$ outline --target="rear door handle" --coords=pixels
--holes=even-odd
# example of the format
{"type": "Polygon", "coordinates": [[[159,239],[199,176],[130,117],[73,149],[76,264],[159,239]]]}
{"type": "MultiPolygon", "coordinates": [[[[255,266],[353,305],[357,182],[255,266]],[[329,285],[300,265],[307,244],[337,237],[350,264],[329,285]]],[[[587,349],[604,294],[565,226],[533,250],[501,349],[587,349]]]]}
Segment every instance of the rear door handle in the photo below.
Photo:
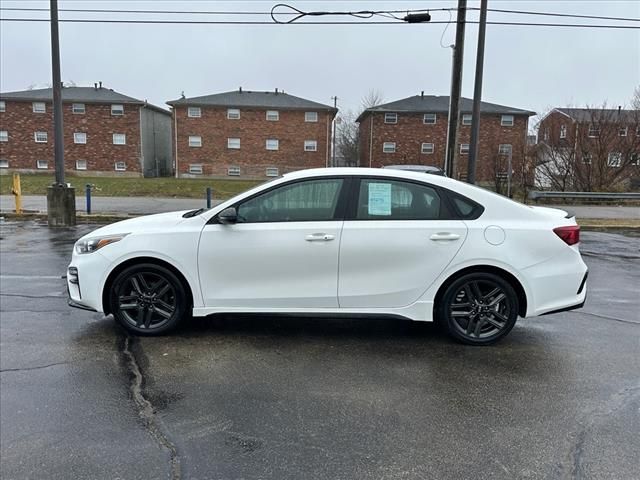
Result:
{"type": "Polygon", "coordinates": [[[448,232],[437,232],[439,233],[432,234],[430,237],[431,240],[436,241],[454,241],[459,239],[460,235],[448,232]]]}
{"type": "Polygon", "coordinates": [[[333,235],[322,233],[315,233],[313,234],[307,235],[305,236],[305,240],[310,242],[319,241],[331,241],[335,239],[335,236],[333,235]]]}

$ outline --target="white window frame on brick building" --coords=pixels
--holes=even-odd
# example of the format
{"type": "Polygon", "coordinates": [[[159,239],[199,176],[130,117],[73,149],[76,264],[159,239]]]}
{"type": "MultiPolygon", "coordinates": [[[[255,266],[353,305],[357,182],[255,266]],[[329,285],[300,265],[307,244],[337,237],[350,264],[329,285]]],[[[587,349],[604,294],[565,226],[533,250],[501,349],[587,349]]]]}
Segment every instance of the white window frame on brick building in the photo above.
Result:
{"type": "Polygon", "coordinates": [[[591,153],[587,153],[584,153],[582,157],[582,163],[586,165],[591,165],[592,163],[592,157],[591,153]]]}
{"type": "Polygon", "coordinates": [[[500,155],[508,155],[512,154],[512,145],[510,144],[499,144],[498,153],[500,155]]]}
{"type": "Polygon", "coordinates": [[[74,132],[73,137],[74,135],[74,144],[86,144],[87,142],[87,134],[84,132],[74,132]]]}
{"type": "Polygon", "coordinates": [[[127,170],[126,163],[127,162],[121,161],[116,161],[114,164],[114,170],[117,171],[125,171],[127,170]]]}
{"type": "Polygon", "coordinates": [[[227,175],[230,176],[239,176],[241,175],[241,171],[240,167],[236,166],[229,166],[227,170],[227,175]]]}
{"type": "Polygon", "coordinates": [[[46,160],[37,160],[36,163],[36,168],[39,169],[48,169],[48,161],[46,160]]]}
{"type": "Polygon", "coordinates": [[[304,151],[307,152],[316,152],[317,150],[317,141],[315,140],[305,140],[304,143],[304,151]]]}
{"type": "Polygon", "coordinates": [[[6,102],[4,101],[0,101],[0,113],[5,112],[6,110],[6,102]]]}
{"type": "Polygon", "coordinates": [[[639,166],[640,166],[640,153],[636,152],[630,154],[630,165],[639,166]]]}
{"type": "Polygon", "coordinates": [[[227,110],[227,119],[232,120],[237,120],[241,118],[241,116],[240,109],[232,108],[228,109],[227,110]]]}
{"type": "Polygon", "coordinates": [[[267,139],[265,143],[265,146],[266,150],[275,151],[279,150],[279,140],[277,139],[267,139]]]}
{"type": "Polygon", "coordinates": [[[423,123],[429,125],[431,125],[436,124],[437,120],[437,114],[435,113],[425,113],[423,117],[423,123]]]}
{"type": "Polygon", "coordinates": [[[9,168],[9,160],[7,159],[0,159],[0,169],[4,169],[9,168]]]}
{"type": "Polygon", "coordinates": [[[560,139],[565,139],[567,135],[567,129],[566,125],[561,125],[560,130],[560,139]]]}
{"type": "Polygon", "coordinates": [[[126,145],[126,134],[114,133],[112,136],[112,141],[114,145],[126,145]]]}
{"type": "Polygon", "coordinates": [[[83,170],[81,171],[87,170],[87,160],[81,160],[76,160],[75,165],[75,169],[78,170],[83,170]]]}
{"type": "Polygon", "coordinates": [[[619,130],[618,135],[621,137],[626,137],[628,134],[628,127],[626,126],[622,127],[620,127],[619,130]]]}
{"type": "Polygon", "coordinates": [[[36,131],[38,132],[34,132],[34,137],[35,143],[47,143],[48,141],[48,133],[45,131],[36,131]]]}
{"type": "Polygon", "coordinates": [[[501,115],[501,126],[505,126],[509,127],[514,126],[515,122],[515,120],[514,115],[501,115]]]}
{"type": "Polygon", "coordinates": [[[46,113],[46,103],[44,102],[32,102],[32,109],[33,113],[46,113]]]}
{"type": "Polygon", "coordinates": [[[384,114],[384,123],[387,124],[397,124],[398,120],[398,114],[393,112],[388,112],[384,114]]]}
{"type": "Polygon", "coordinates": [[[188,146],[193,148],[197,148],[202,147],[202,138],[203,137],[199,136],[192,135],[188,137],[188,146]]]}
{"type": "Polygon", "coordinates": [[[72,113],[75,114],[85,114],[86,112],[86,108],[84,103],[72,103],[72,113]]]}
{"type": "Polygon", "coordinates": [[[240,149],[241,147],[241,139],[239,138],[228,138],[227,141],[227,148],[230,149],[240,149]]]}
{"type": "Polygon", "coordinates": [[[396,151],[396,143],[394,142],[384,142],[383,145],[383,153],[395,153],[396,151]]]}
{"type": "Polygon", "coordinates": [[[8,142],[8,131],[4,130],[2,131],[0,131],[0,142],[8,142]]]}
{"type": "Polygon", "coordinates": [[[590,124],[589,126],[588,133],[588,137],[591,138],[595,138],[599,137],[600,133],[600,128],[598,125],[590,124]]]}
{"type": "Polygon", "coordinates": [[[200,175],[204,174],[203,168],[203,164],[189,164],[189,166],[188,170],[189,174],[200,175]]]}
{"type": "Polygon", "coordinates": [[[201,118],[202,114],[201,109],[200,107],[188,107],[187,112],[187,116],[190,118],[201,118]]]}
{"type": "Polygon", "coordinates": [[[433,143],[422,143],[421,146],[421,153],[424,154],[433,154],[435,149],[433,143]]]}
{"type": "Polygon", "coordinates": [[[267,121],[279,121],[279,111],[275,110],[268,110],[266,111],[266,115],[265,117],[267,121]]]}
{"type": "Polygon", "coordinates": [[[472,114],[462,114],[461,119],[461,124],[464,125],[471,125],[472,123],[472,114]]]}
{"type": "Polygon", "coordinates": [[[615,168],[618,168],[622,166],[622,153],[618,152],[611,152],[608,154],[607,161],[607,166],[615,168]]]}
{"type": "Polygon", "coordinates": [[[460,144],[460,154],[463,155],[468,154],[469,152],[469,144],[460,144]]]}
{"type": "Polygon", "coordinates": [[[278,177],[279,175],[279,171],[278,167],[267,167],[265,171],[265,175],[268,177],[278,177]]]}
{"type": "Polygon", "coordinates": [[[309,111],[305,112],[305,122],[311,122],[313,123],[318,122],[318,112],[314,111],[309,111]]]}
{"type": "Polygon", "coordinates": [[[114,116],[120,116],[124,115],[124,105],[120,104],[112,104],[111,107],[111,115],[114,116]]]}

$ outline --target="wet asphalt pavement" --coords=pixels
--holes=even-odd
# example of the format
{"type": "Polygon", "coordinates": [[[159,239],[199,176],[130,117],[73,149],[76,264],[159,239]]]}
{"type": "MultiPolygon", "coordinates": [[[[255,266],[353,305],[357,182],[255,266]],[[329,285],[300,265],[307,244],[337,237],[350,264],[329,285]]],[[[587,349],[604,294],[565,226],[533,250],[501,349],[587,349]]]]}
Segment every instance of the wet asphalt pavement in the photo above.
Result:
{"type": "Polygon", "coordinates": [[[640,237],[584,231],[582,249],[590,269],[587,306],[582,310],[520,321],[510,335],[495,347],[477,348],[455,344],[433,325],[390,320],[343,320],[222,317],[197,320],[172,337],[138,339],[126,336],[111,319],[66,307],[64,273],[74,240],[93,227],[53,230],[31,223],[0,224],[0,471],[1,479],[433,479],[557,479],[640,479],[640,316],[637,306],[640,281],[640,237]]]}

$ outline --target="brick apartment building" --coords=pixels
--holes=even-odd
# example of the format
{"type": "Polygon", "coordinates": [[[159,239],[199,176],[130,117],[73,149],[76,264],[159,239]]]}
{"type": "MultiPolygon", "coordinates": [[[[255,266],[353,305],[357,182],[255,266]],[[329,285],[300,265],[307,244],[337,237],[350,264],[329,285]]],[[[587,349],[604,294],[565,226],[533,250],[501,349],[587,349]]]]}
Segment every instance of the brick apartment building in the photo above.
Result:
{"type": "Polygon", "coordinates": [[[261,178],[281,175],[289,171],[328,166],[331,141],[331,124],[338,110],[333,107],[290,95],[276,89],[270,92],[240,90],[166,102],[173,108],[174,154],[177,176],[238,176],[252,178],[261,178]]]}
{"type": "Polygon", "coordinates": [[[597,108],[554,108],[539,121],[538,130],[536,180],[540,187],[567,188],[582,190],[604,190],[617,187],[631,179],[640,177],[640,112],[636,110],[597,108]]]}
{"type": "MultiPolygon", "coordinates": [[[[171,112],[103,87],[101,83],[90,87],[66,87],[62,88],[65,170],[80,174],[103,174],[141,176],[172,175],[171,137],[171,112]]],[[[0,93],[0,174],[10,171],[54,171],[53,94],[51,88],[0,93]]]]}
{"type": "MultiPolygon", "coordinates": [[[[434,96],[422,94],[366,109],[356,120],[359,124],[359,138],[360,166],[381,167],[389,165],[430,165],[444,168],[447,135],[449,102],[449,96],[434,96]]],[[[505,106],[481,102],[481,115],[479,151],[476,176],[479,182],[492,182],[497,175],[505,175],[506,160],[511,153],[513,170],[518,172],[524,161],[527,142],[528,120],[535,112],[505,106]]],[[[472,99],[462,98],[458,142],[456,153],[455,170],[457,178],[465,178],[470,139],[472,99]]]]}

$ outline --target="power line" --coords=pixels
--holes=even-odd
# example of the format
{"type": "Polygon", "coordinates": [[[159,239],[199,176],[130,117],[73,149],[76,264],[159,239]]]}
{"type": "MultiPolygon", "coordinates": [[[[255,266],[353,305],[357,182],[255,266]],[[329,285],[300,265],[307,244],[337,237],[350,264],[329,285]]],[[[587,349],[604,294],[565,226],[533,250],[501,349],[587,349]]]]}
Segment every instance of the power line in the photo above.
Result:
{"type": "MultiPolygon", "coordinates": [[[[486,11],[492,12],[514,14],[549,16],[557,17],[574,18],[605,20],[623,21],[636,22],[640,22],[640,19],[636,18],[615,17],[607,16],[586,15],[578,14],[568,14],[549,12],[524,11],[518,10],[494,9],[490,8],[486,11]]],[[[471,10],[480,10],[476,7],[468,9],[471,10]]]]}
{"type": "MultiPolygon", "coordinates": [[[[59,23],[96,23],[119,24],[161,24],[228,25],[277,25],[282,26],[283,24],[270,21],[252,21],[244,20],[236,21],[224,20],[216,21],[194,20],[129,20],[107,19],[60,19],[59,23]]],[[[515,22],[499,21],[488,21],[487,25],[520,26],[559,27],[576,28],[617,29],[640,29],[640,25],[585,24],[551,23],[515,22]]],[[[392,21],[307,21],[303,22],[295,22],[287,25],[406,25],[406,22],[392,21]]],[[[48,22],[48,19],[23,18],[0,18],[0,22],[48,22]]],[[[429,24],[447,24],[452,23],[449,21],[430,21],[429,24]]],[[[467,20],[465,24],[479,24],[479,21],[471,21],[467,20]]]]}

